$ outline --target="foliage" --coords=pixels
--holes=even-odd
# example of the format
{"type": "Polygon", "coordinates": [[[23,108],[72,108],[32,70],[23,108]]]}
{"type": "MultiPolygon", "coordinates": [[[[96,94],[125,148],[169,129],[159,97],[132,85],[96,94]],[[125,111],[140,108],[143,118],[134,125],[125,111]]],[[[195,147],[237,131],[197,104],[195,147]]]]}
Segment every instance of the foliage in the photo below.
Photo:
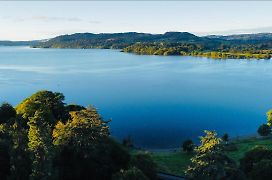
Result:
{"type": "Polygon", "coordinates": [[[148,152],[140,152],[132,156],[130,163],[131,168],[132,167],[136,167],[142,171],[150,180],[157,179],[157,166],[155,162],[153,160],[151,156],[148,152]]]}
{"type": "Polygon", "coordinates": [[[271,172],[272,166],[272,160],[270,159],[264,159],[260,161],[253,165],[253,168],[249,175],[250,179],[255,180],[270,180],[272,176],[272,170],[271,172]]]}
{"type": "Polygon", "coordinates": [[[255,47],[252,49],[248,47],[240,46],[236,47],[231,45],[229,48],[221,49],[221,45],[210,46],[210,42],[198,43],[184,42],[182,43],[168,43],[170,44],[164,43],[165,44],[157,43],[137,43],[127,47],[122,50],[126,52],[138,54],[155,55],[162,55],[166,56],[171,55],[192,56],[196,56],[205,57],[216,59],[270,59],[272,54],[272,44],[269,48],[265,50],[255,47]]]}
{"type": "Polygon", "coordinates": [[[194,149],[194,145],[192,140],[187,140],[183,142],[182,147],[183,151],[186,152],[192,152],[194,149]]]}
{"type": "Polygon", "coordinates": [[[148,180],[148,179],[141,170],[135,167],[133,167],[127,170],[122,170],[121,168],[120,172],[119,172],[115,174],[114,175],[112,179],[115,180],[148,180]]]}
{"type": "Polygon", "coordinates": [[[193,41],[197,41],[201,38],[189,33],[185,32],[168,32],[164,34],[156,35],[141,33],[130,32],[126,33],[117,33],[109,34],[101,33],[103,34],[82,33],[78,33],[70,35],[65,35],[50,39],[49,41],[41,43],[32,47],[45,48],[80,48],[84,49],[88,48],[121,49],[138,42],[174,42],[193,41]]]}
{"type": "Polygon", "coordinates": [[[85,180],[92,179],[98,179],[105,180],[110,179],[110,177],[121,169],[126,169],[128,166],[129,158],[129,154],[121,145],[117,143],[113,140],[107,137],[104,141],[98,144],[91,150],[87,152],[83,151],[79,152],[74,145],[68,145],[62,146],[58,154],[57,153],[57,158],[55,162],[55,166],[59,168],[59,178],[64,180],[69,179],[81,179],[85,180]]]}
{"type": "Polygon", "coordinates": [[[27,119],[34,116],[35,112],[40,109],[44,108],[44,107],[48,109],[53,116],[52,122],[49,122],[49,124],[54,126],[56,122],[60,120],[65,122],[69,117],[69,114],[64,105],[65,105],[64,100],[65,99],[63,94],[61,93],[48,91],[44,90],[45,91],[39,91],[24,100],[18,105],[17,105],[16,109],[17,113],[23,117],[25,119],[27,119]]]}
{"type": "Polygon", "coordinates": [[[78,111],[86,109],[84,106],[74,104],[70,104],[66,106],[66,108],[68,112],[73,111],[78,111]]]}
{"type": "Polygon", "coordinates": [[[10,157],[7,144],[4,142],[0,142],[0,175],[1,179],[5,180],[10,174],[10,157]]]}
{"type": "Polygon", "coordinates": [[[272,109],[270,110],[266,113],[267,115],[267,123],[271,128],[272,124],[272,109]]]}
{"type": "MultiPolygon", "coordinates": [[[[158,171],[181,176],[185,176],[184,172],[190,163],[191,163],[190,159],[192,158],[194,154],[192,153],[186,153],[182,151],[160,151],[156,152],[153,152],[151,155],[153,159],[156,163],[158,166],[158,171]]],[[[243,158],[246,152],[249,151],[257,145],[260,145],[265,147],[268,149],[272,149],[272,145],[271,140],[270,138],[255,138],[250,137],[252,138],[248,138],[237,139],[233,140],[232,143],[231,143],[227,145],[233,144],[236,148],[230,151],[228,149],[226,152],[226,147],[225,145],[223,150],[224,150],[226,155],[230,158],[234,160],[238,165],[241,158],[243,158]]]]}
{"type": "Polygon", "coordinates": [[[97,112],[96,110],[91,111],[87,110],[83,110],[79,111],[74,111],[70,112],[70,118],[67,123],[63,124],[60,120],[53,131],[54,144],[57,145],[64,145],[68,144],[73,145],[76,147],[81,150],[86,148],[93,147],[94,143],[97,142],[105,137],[109,136],[109,129],[106,123],[102,120],[100,116],[97,112]],[[71,137],[77,137],[81,139],[73,138],[71,137]]]}
{"type": "MultiPolygon", "coordinates": [[[[16,107],[16,111],[11,105],[5,103],[0,106],[0,171],[1,179],[10,179],[14,180],[27,179],[57,179],[61,180],[72,179],[97,179],[106,180],[111,178],[113,174],[118,172],[122,169],[129,169],[130,155],[126,149],[109,136],[109,131],[108,122],[105,122],[95,109],[91,106],[85,108],[79,105],[71,105],[65,106],[64,97],[61,93],[57,93],[49,91],[40,91],[27,98],[16,107]]],[[[132,172],[139,174],[138,170],[132,169],[132,172]]],[[[151,163],[147,160],[146,163],[151,163]]]]}
{"type": "Polygon", "coordinates": [[[2,107],[2,112],[5,116],[5,121],[2,121],[0,125],[0,144],[1,154],[3,155],[0,159],[1,159],[1,163],[4,167],[4,172],[2,167],[0,167],[2,173],[1,178],[5,179],[8,174],[9,179],[27,179],[30,173],[30,160],[28,156],[27,145],[27,133],[21,123],[22,122],[19,117],[16,117],[16,112],[14,108],[9,104],[5,103],[2,107]],[[4,112],[5,109],[8,112],[4,112]]]}
{"type": "Polygon", "coordinates": [[[30,158],[30,153],[28,149],[28,130],[22,125],[22,121],[19,117],[14,124],[11,127],[9,131],[10,137],[10,148],[11,160],[10,158],[11,164],[11,172],[10,179],[18,180],[23,179],[28,179],[30,174],[31,174],[31,166],[32,162],[30,158]]]}
{"type": "MultiPolygon", "coordinates": [[[[2,103],[2,105],[0,107],[0,123],[8,123],[8,121],[9,120],[14,119],[16,116],[16,111],[10,104],[6,103],[2,103]]],[[[9,122],[9,123],[13,123],[11,122],[9,122]]]]}
{"type": "Polygon", "coordinates": [[[264,170],[258,168],[260,168],[260,163],[266,166],[263,167],[265,168],[268,166],[270,166],[269,162],[261,162],[264,160],[272,160],[272,150],[267,149],[261,146],[258,146],[253,149],[245,153],[245,155],[240,161],[240,167],[245,173],[248,177],[255,176],[261,172],[262,171],[264,170]]]}
{"type": "Polygon", "coordinates": [[[222,137],[222,139],[224,142],[228,142],[229,140],[229,136],[226,132],[222,137]]]}
{"type": "Polygon", "coordinates": [[[260,136],[269,136],[267,135],[271,134],[271,127],[266,124],[262,124],[258,129],[258,131],[257,131],[260,136]]]}
{"type": "Polygon", "coordinates": [[[47,109],[40,109],[35,112],[34,117],[30,118],[28,123],[29,127],[28,136],[29,141],[28,144],[29,151],[31,152],[32,158],[32,173],[30,177],[33,179],[52,179],[53,174],[52,165],[53,153],[54,149],[51,138],[52,130],[49,125],[48,120],[53,118],[47,109]]]}
{"type": "Polygon", "coordinates": [[[222,140],[219,138],[217,138],[217,133],[213,131],[209,131],[205,130],[206,136],[204,136],[200,137],[201,145],[196,148],[196,152],[202,154],[211,152],[211,153],[215,152],[215,153],[221,150],[220,148],[220,144],[222,140]]]}
{"type": "Polygon", "coordinates": [[[70,119],[65,123],[59,122],[56,126],[53,132],[53,139],[54,145],[60,148],[57,160],[57,166],[60,167],[60,178],[63,179],[108,179],[115,172],[116,172],[122,168],[126,168],[128,164],[129,158],[128,152],[120,145],[111,139],[109,137],[109,132],[107,124],[102,119],[95,109],[90,109],[88,110],[74,111],[70,112],[70,119]]]}
{"type": "Polygon", "coordinates": [[[229,158],[224,154],[223,153],[221,147],[222,147],[220,144],[222,140],[218,138],[216,133],[212,131],[205,131],[206,135],[207,136],[201,137],[201,145],[196,148],[196,152],[197,154],[191,159],[192,163],[191,164],[186,171],[186,175],[190,178],[195,179],[223,179],[228,177],[226,176],[231,176],[230,173],[234,171],[228,171],[231,169],[237,169],[236,166],[235,162],[229,158]]]}

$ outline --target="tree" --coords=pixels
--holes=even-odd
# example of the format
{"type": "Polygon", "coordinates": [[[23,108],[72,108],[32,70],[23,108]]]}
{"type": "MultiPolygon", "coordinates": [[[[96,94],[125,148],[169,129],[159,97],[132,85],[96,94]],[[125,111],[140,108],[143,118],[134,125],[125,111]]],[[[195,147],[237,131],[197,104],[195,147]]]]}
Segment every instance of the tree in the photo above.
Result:
{"type": "Polygon", "coordinates": [[[272,109],[270,110],[266,113],[267,115],[267,126],[268,124],[271,128],[272,124],[272,109]]]}
{"type": "MultiPolygon", "coordinates": [[[[2,103],[2,105],[0,107],[0,123],[8,123],[9,119],[10,120],[15,118],[16,116],[16,111],[10,104],[6,103],[2,103]]],[[[13,123],[11,122],[9,122],[9,123],[13,123]]]]}
{"type": "Polygon", "coordinates": [[[272,109],[268,110],[270,111],[267,111],[266,116],[267,114],[267,125],[271,127],[272,125],[272,109]]]}
{"type": "Polygon", "coordinates": [[[66,110],[67,108],[68,112],[73,111],[78,111],[86,109],[86,108],[80,105],[72,104],[70,104],[66,106],[66,110]]]}
{"type": "Polygon", "coordinates": [[[14,180],[29,179],[29,175],[31,174],[31,166],[32,162],[30,158],[30,153],[28,147],[28,130],[23,126],[21,118],[15,120],[17,121],[10,127],[12,127],[10,132],[12,141],[11,140],[10,148],[10,152],[11,160],[10,158],[11,164],[11,173],[9,178],[14,180]]]}
{"type": "Polygon", "coordinates": [[[1,144],[0,147],[1,151],[0,160],[5,170],[0,167],[1,174],[1,178],[5,179],[7,174],[9,179],[17,180],[22,179],[28,179],[29,177],[31,167],[30,166],[30,162],[29,155],[27,149],[27,130],[22,126],[21,119],[16,113],[15,109],[11,105],[7,103],[3,103],[0,108],[0,140],[1,144]]]}
{"type": "Polygon", "coordinates": [[[28,143],[28,147],[31,153],[32,159],[32,172],[30,177],[34,179],[52,179],[54,176],[53,171],[52,164],[54,153],[54,149],[51,138],[52,130],[49,123],[53,117],[52,117],[50,111],[45,108],[41,109],[39,109],[35,112],[34,117],[30,118],[28,123],[29,127],[28,136],[29,141],[28,143]]]}
{"type": "Polygon", "coordinates": [[[53,140],[54,144],[59,150],[56,162],[56,166],[59,167],[59,175],[60,179],[100,179],[102,180],[111,178],[112,174],[118,171],[122,168],[127,168],[129,160],[129,154],[121,145],[112,140],[109,136],[109,129],[107,124],[100,116],[95,109],[91,109],[87,110],[75,111],[70,112],[70,119],[64,124],[60,120],[53,131],[53,140]]]}
{"type": "Polygon", "coordinates": [[[194,149],[194,145],[192,140],[187,140],[183,142],[182,147],[183,151],[186,152],[192,152],[194,149]]]}
{"type": "Polygon", "coordinates": [[[108,127],[106,122],[103,121],[101,117],[94,108],[92,111],[88,110],[74,111],[70,112],[70,118],[67,123],[64,124],[63,122],[59,121],[55,127],[53,134],[54,144],[57,145],[64,145],[69,144],[74,145],[79,149],[91,148],[97,142],[106,137],[108,137],[109,133],[109,127],[108,127]],[[81,139],[74,138],[77,137],[81,139]]]}
{"type": "Polygon", "coordinates": [[[266,124],[262,124],[258,129],[258,131],[257,131],[260,136],[269,136],[267,135],[271,134],[271,127],[266,124]]]}
{"type": "Polygon", "coordinates": [[[197,153],[191,160],[191,165],[189,165],[185,173],[189,178],[194,179],[199,179],[203,180],[207,179],[222,179],[233,176],[230,174],[234,172],[236,173],[239,172],[234,161],[229,158],[224,154],[223,153],[221,143],[222,139],[218,138],[216,132],[212,131],[205,131],[206,135],[200,138],[201,140],[201,145],[196,148],[196,153],[197,153]],[[234,170],[232,169],[236,170],[238,171],[232,171],[234,170]]]}
{"type": "Polygon", "coordinates": [[[226,132],[222,137],[222,139],[226,144],[229,140],[229,136],[226,132]]]}
{"type": "Polygon", "coordinates": [[[113,174],[119,174],[119,177],[125,179],[155,179],[157,171],[156,165],[149,154],[145,153],[130,155],[126,148],[112,139],[109,135],[108,121],[104,121],[95,108],[91,106],[84,108],[83,106],[75,105],[66,106],[63,102],[64,96],[60,93],[55,93],[48,91],[39,91],[26,99],[16,107],[16,111],[11,105],[5,103],[0,106],[0,176],[2,180],[9,179],[15,180],[28,179],[34,180],[39,179],[55,179],[64,180],[79,179],[83,180],[92,179],[106,180],[111,179],[113,174]]]}
{"type": "Polygon", "coordinates": [[[16,108],[17,114],[21,115],[24,119],[28,120],[29,118],[34,116],[36,111],[44,107],[48,109],[48,110],[52,115],[54,117],[50,123],[50,125],[54,126],[59,120],[65,122],[69,119],[69,114],[66,108],[65,107],[65,103],[63,102],[65,97],[62,93],[47,91],[38,91],[38,92],[32,95],[21,102],[16,108]]]}
{"type": "Polygon", "coordinates": [[[0,142],[0,175],[1,179],[6,180],[7,178],[10,174],[10,158],[8,146],[5,142],[0,142]]]}

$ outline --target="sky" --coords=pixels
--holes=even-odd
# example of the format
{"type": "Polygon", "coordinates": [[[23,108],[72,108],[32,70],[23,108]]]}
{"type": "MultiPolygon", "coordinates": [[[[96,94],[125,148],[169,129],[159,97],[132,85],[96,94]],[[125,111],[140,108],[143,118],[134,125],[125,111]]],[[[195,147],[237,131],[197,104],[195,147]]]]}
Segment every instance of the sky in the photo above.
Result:
{"type": "Polygon", "coordinates": [[[0,1],[0,40],[29,40],[46,39],[65,34],[70,34],[78,32],[104,33],[127,32],[163,33],[169,31],[190,32],[200,36],[210,34],[220,34],[225,35],[230,34],[251,33],[272,32],[272,13],[271,9],[272,5],[272,1],[262,1],[260,2],[254,1],[187,1],[126,1],[51,1],[0,1]]]}

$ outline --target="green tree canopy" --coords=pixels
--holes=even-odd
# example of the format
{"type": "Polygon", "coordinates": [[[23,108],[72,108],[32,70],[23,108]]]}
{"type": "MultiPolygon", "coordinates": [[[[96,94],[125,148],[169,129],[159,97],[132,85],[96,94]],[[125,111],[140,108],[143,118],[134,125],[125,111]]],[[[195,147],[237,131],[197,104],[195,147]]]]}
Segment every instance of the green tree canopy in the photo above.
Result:
{"type": "Polygon", "coordinates": [[[257,131],[260,136],[269,136],[267,135],[271,134],[271,127],[266,124],[262,124],[258,129],[257,131]]]}
{"type": "Polygon", "coordinates": [[[188,139],[189,140],[185,140],[182,145],[182,150],[185,152],[192,152],[194,149],[194,144],[192,140],[188,139]]]}
{"type": "Polygon", "coordinates": [[[272,124],[272,109],[270,110],[266,113],[267,115],[267,123],[271,128],[272,124]]]}
{"type": "Polygon", "coordinates": [[[59,120],[63,121],[65,122],[69,117],[68,111],[66,110],[64,101],[65,97],[62,93],[54,92],[43,90],[45,91],[39,91],[22,101],[16,108],[17,113],[23,117],[23,118],[27,119],[34,116],[36,111],[44,107],[46,107],[52,114],[54,118],[53,120],[52,118],[52,122],[48,122],[53,125],[59,120]]]}
{"type": "Polygon", "coordinates": [[[201,144],[195,149],[196,151],[196,155],[191,159],[192,163],[189,166],[185,173],[188,177],[192,179],[207,180],[213,179],[215,180],[224,179],[228,179],[229,177],[233,177],[232,175],[233,173],[238,174],[240,174],[237,169],[235,162],[229,158],[224,154],[223,153],[221,144],[222,140],[221,139],[217,137],[217,133],[213,131],[205,131],[206,135],[200,138],[201,140],[201,144]]]}
{"type": "Polygon", "coordinates": [[[53,177],[52,166],[52,161],[54,154],[54,146],[53,148],[51,133],[52,135],[52,129],[49,124],[48,120],[53,118],[50,112],[45,108],[36,111],[33,117],[30,118],[28,123],[29,127],[28,136],[29,141],[28,143],[28,147],[31,153],[32,157],[32,172],[31,177],[34,179],[52,179],[53,177]]]}
{"type": "Polygon", "coordinates": [[[78,111],[74,111],[70,112],[70,118],[67,123],[62,123],[64,122],[59,121],[55,127],[53,134],[54,144],[57,145],[63,145],[72,144],[81,149],[84,147],[92,147],[96,141],[97,142],[102,139],[100,138],[108,137],[109,133],[109,128],[106,122],[103,121],[100,116],[95,109],[93,111],[85,110],[78,111]]]}
{"type": "Polygon", "coordinates": [[[66,123],[58,122],[53,131],[53,142],[55,146],[59,148],[59,152],[57,160],[57,165],[60,169],[60,179],[76,179],[78,178],[83,179],[109,179],[112,175],[114,173],[118,171],[122,168],[126,168],[129,161],[129,154],[121,145],[112,140],[109,136],[109,129],[107,123],[102,120],[101,117],[94,108],[88,108],[88,110],[74,111],[70,112],[70,119],[66,123]]]}
{"type": "Polygon", "coordinates": [[[2,105],[0,107],[0,123],[8,123],[9,119],[10,121],[11,119],[16,117],[16,111],[10,104],[6,103],[2,103],[2,105]]]}

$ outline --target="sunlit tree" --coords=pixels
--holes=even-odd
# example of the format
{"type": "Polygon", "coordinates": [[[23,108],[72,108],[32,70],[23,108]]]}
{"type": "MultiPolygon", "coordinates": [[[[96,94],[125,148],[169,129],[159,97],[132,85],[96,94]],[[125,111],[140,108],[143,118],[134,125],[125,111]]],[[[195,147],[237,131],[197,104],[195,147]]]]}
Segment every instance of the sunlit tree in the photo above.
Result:
{"type": "Polygon", "coordinates": [[[230,159],[224,154],[223,153],[221,144],[222,140],[218,138],[216,132],[212,131],[205,131],[206,135],[200,138],[201,140],[201,144],[195,149],[196,153],[196,155],[191,159],[191,163],[185,172],[188,177],[192,179],[210,180],[211,179],[217,180],[232,177],[234,173],[239,175],[239,171],[236,166],[234,161],[230,159]]]}

